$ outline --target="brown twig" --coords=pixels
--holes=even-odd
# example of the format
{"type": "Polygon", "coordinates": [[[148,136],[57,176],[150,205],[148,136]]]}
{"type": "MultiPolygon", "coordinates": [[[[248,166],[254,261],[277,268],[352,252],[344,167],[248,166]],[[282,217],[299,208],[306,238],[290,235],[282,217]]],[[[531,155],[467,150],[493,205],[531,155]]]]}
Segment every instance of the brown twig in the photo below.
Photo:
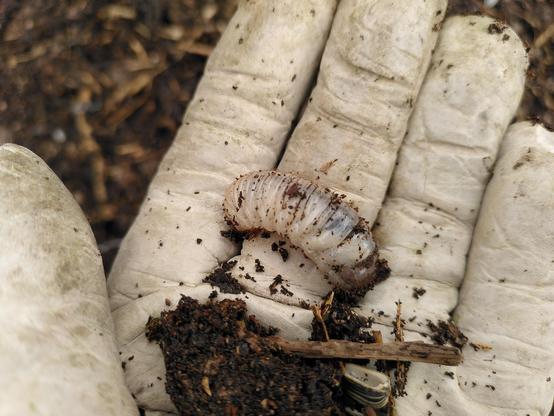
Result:
{"type": "Polygon", "coordinates": [[[317,341],[300,341],[286,340],[280,337],[268,337],[267,340],[287,352],[297,353],[305,357],[324,359],[328,358],[351,359],[367,359],[397,361],[418,362],[451,366],[458,366],[462,361],[462,353],[455,347],[435,345],[419,342],[394,342],[379,344],[369,344],[339,340],[330,340],[325,342],[317,341]]]}
{"type": "MultiPolygon", "coordinates": [[[[408,365],[404,362],[399,361],[396,363],[395,382],[395,388],[391,392],[389,400],[391,409],[390,414],[395,414],[395,397],[402,396],[406,394],[405,390],[407,379],[408,365]]],[[[399,299],[396,303],[397,310],[394,324],[394,332],[396,342],[404,342],[404,321],[401,316],[401,309],[402,303],[399,299]]]]}
{"type": "MultiPolygon", "coordinates": [[[[323,302],[321,306],[317,305],[312,307],[312,311],[316,319],[322,327],[323,332],[324,336],[326,342],[330,341],[329,335],[324,319],[325,315],[330,311],[334,298],[334,291],[331,291],[323,302]]],[[[341,361],[339,365],[344,374],[345,368],[344,363],[341,361]]]]}
{"type": "Polygon", "coordinates": [[[375,340],[375,343],[380,344],[384,343],[383,342],[382,334],[381,331],[377,330],[372,330],[372,334],[375,340]]]}
{"type": "Polygon", "coordinates": [[[319,306],[315,305],[312,307],[312,311],[316,319],[320,324],[322,327],[323,332],[325,340],[325,341],[329,341],[330,339],[325,323],[323,319],[323,316],[321,312],[321,308],[319,306]]]}
{"type": "Polygon", "coordinates": [[[400,342],[404,341],[403,327],[404,327],[402,318],[401,317],[401,305],[402,305],[401,301],[396,301],[398,302],[395,302],[397,308],[396,309],[396,314],[394,324],[394,330],[395,340],[400,342]]]}
{"type": "Polygon", "coordinates": [[[84,87],[78,92],[77,103],[81,109],[74,114],[75,120],[75,124],[80,136],[80,149],[85,156],[90,158],[90,162],[92,174],[92,182],[93,194],[97,203],[100,205],[100,210],[108,200],[106,184],[106,170],[105,161],[102,154],[101,149],[93,135],[93,129],[86,117],[84,108],[90,104],[92,97],[92,91],[88,88],[84,87]]]}

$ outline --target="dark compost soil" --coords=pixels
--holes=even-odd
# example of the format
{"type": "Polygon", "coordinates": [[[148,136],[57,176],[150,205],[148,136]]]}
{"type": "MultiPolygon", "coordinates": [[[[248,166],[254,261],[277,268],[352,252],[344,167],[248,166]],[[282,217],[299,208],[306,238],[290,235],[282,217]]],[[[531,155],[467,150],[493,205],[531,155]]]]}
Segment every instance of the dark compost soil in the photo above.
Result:
{"type": "Polygon", "coordinates": [[[162,313],[161,318],[150,320],[147,326],[147,339],[159,343],[163,351],[167,373],[166,389],[180,413],[184,415],[343,415],[332,398],[340,394],[339,386],[341,374],[338,364],[329,360],[310,360],[282,352],[263,340],[276,333],[276,329],[265,327],[252,316],[248,316],[245,303],[240,300],[213,301],[201,306],[195,299],[183,296],[176,310],[162,313]]]}
{"type": "Polygon", "coordinates": [[[44,159],[71,191],[87,215],[99,245],[106,269],[110,267],[121,240],[132,223],[159,162],[175,135],[185,109],[193,94],[208,56],[235,9],[236,0],[120,0],[1,0],[0,5],[0,143],[11,141],[28,147],[44,159]]]}

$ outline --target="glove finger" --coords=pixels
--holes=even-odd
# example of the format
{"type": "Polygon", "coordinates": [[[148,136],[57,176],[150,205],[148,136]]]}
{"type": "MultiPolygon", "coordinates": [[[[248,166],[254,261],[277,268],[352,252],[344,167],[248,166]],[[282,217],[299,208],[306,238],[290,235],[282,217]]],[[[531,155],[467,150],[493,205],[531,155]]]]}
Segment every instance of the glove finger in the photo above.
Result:
{"type": "Polygon", "coordinates": [[[516,110],[523,92],[527,59],[522,43],[511,29],[506,28],[499,34],[488,29],[496,23],[488,17],[467,16],[450,18],[445,21],[431,65],[416,105],[386,200],[378,218],[374,234],[383,256],[387,259],[392,270],[391,277],[367,294],[360,306],[364,313],[374,317],[377,322],[388,324],[395,315],[394,299],[402,302],[408,329],[425,332],[427,321],[447,320],[457,301],[459,286],[463,278],[467,254],[482,197],[503,136],[516,110]]]}
{"type": "Polygon", "coordinates": [[[30,151],[15,145],[0,146],[0,325],[2,329],[0,340],[0,415],[61,414],[129,416],[138,414],[136,406],[125,385],[117,354],[100,255],[86,219],[71,195],[45,163],[30,151]]]}
{"type": "Polygon", "coordinates": [[[473,414],[532,415],[547,415],[552,405],[554,386],[550,379],[554,373],[554,332],[551,327],[554,313],[554,210],[552,173],[554,169],[554,134],[540,126],[525,122],[513,125],[506,136],[495,172],[486,192],[473,239],[467,270],[454,317],[459,326],[469,338],[492,347],[490,351],[476,351],[466,347],[464,363],[455,374],[460,387],[451,414],[467,414],[461,406],[466,400],[480,404],[473,414]]]}
{"type": "MultiPolygon", "coordinates": [[[[124,312],[138,309],[133,303],[140,299],[140,308],[147,308],[155,316],[164,308],[165,289],[181,294],[187,286],[197,286],[206,274],[236,253],[236,246],[219,234],[225,227],[221,206],[224,190],[236,176],[251,170],[274,168],[294,119],[304,98],[318,64],[335,9],[335,1],[273,1],[243,1],[210,58],[193,100],[190,104],[176,139],[161,165],[135,222],[122,244],[108,281],[111,304],[120,345],[131,357],[135,347],[137,358],[140,352],[137,345],[126,347],[123,333],[139,325],[142,334],[147,317],[124,312]]],[[[173,406],[163,388],[156,390],[160,380],[149,378],[149,369],[163,365],[160,356],[151,357],[135,359],[126,365],[127,380],[139,404],[151,410],[172,410],[173,406]]]]}
{"type": "Polygon", "coordinates": [[[322,59],[317,82],[305,111],[289,142],[279,166],[280,170],[298,172],[308,179],[318,180],[326,186],[340,190],[357,206],[361,215],[372,224],[381,206],[395,162],[397,151],[405,134],[409,117],[436,42],[438,31],[433,29],[442,21],[447,4],[444,0],[401,2],[392,0],[347,0],[340,3],[322,59]]]}
{"type": "Polygon", "coordinates": [[[247,171],[274,168],[293,120],[296,115],[317,65],[334,10],[334,1],[283,2],[270,1],[265,2],[242,2],[210,58],[193,100],[190,104],[174,143],[162,163],[149,189],[147,197],[133,226],[123,242],[109,280],[112,308],[118,308],[146,291],[155,291],[163,280],[195,285],[221,261],[227,260],[237,248],[219,234],[224,227],[221,206],[224,190],[235,177],[247,171]]]}
{"type": "MultiPolygon", "coordinates": [[[[464,415],[468,414],[512,416],[526,414],[535,416],[549,414],[554,390],[550,379],[554,366],[551,324],[554,295],[552,288],[552,238],[545,237],[553,235],[552,218],[552,186],[551,174],[554,164],[554,134],[541,127],[522,122],[511,126],[504,140],[494,174],[486,190],[474,234],[466,273],[453,319],[473,344],[464,348],[464,363],[456,368],[434,367],[413,363],[408,374],[407,396],[396,401],[398,414],[464,415]]],[[[407,340],[421,340],[416,332],[407,332],[407,340]]]]}
{"type": "MultiPolygon", "coordinates": [[[[340,3],[323,56],[318,80],[304,113],[288,144],[279,166],[279,170],[299,172],[303,176],[343,193],[359,209],[360,215],[372,224],[381,206],[415,99],[428,65],[438,32],[436,28],[444,16],[446,2],[441,0],[408,2],[391,0],[345,0],[340,3]]],[[[287,303],[318,302],[330,288],[322,279],[319,271],[293,248],[287,247],[290,257],[285,264],[279,255],[271,250],[273,239],[255,238],[245,242],[233,274],[250,292],[287,303]],[[269,286],[277,273],[286,278],[293,294],[271,293],[269,286]],[[265,272],[256,271],[255,259],[260,260],[266,268],[265,272]],[[255,279],[246,279],[246,273],[255,279]]]]}
{"type": "MultiPolygon", "coordinates": [[[[362,305],[363,313],[370,315],[377,313],[376,320],[387,325],[393,320],[395,306],[390,299],[401,299],[407,329],[406,340],[417,340],[428,331],[427,321],[447,320],[457,301],[457,291],[463,277],[468,249],[481,200],[500,141],[521,97],[525,78],[526,59],[523,47],[511,29],[504,29],[498,34],[498,24],[485,17],[455,17],[445,22],[428,76],[425,81],[410,123],[409,132],[399,156],[399,164],[394,175],[389,193],[379,217],[375,235],[393,270],[392,277],[367,295],[362,305]]],[[[489,414],[488,412],[467,410],[477,405],[465,400],[463,406],[455,407],[455,392],[460,391],[449,368],[413,364],[408,375],[407,396],[396,400],[399,415],[422,414],[489,414]]]]}

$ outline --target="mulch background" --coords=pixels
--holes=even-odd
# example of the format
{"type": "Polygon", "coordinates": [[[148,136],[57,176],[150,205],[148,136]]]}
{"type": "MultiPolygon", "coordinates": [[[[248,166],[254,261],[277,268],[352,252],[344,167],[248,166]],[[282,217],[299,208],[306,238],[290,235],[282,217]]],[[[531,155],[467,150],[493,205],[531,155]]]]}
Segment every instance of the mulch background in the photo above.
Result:
{"type": "MultiPolygon", "coordinates": [[[[26,146],[41,156],[66,184],[82,207],[90,221],[104,259],[105,267],[109,268],[121,240],[136,214],[158,163],[172,141],[183,113],[193,94],[206,60],[235,8],[236,0],[123,0],[119,2],[84,0],[0,0],[0,143],[10,141],[26,146]]],[[[554,124],[554,2],[550,0],[502,0],[490,9],[477,0],[451,0],[450,13],[487,13],[510,23],[529,47],[531,63],[526,91],[516,119],[536,118],[553,128],[554,124]]]]}

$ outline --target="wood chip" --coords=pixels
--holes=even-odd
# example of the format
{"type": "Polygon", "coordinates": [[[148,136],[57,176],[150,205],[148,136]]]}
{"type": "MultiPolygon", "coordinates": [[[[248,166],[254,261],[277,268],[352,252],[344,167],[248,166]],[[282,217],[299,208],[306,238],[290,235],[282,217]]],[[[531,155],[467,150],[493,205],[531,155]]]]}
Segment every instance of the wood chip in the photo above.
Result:
{"type": "Polygon", "coordinates": [[[211,397],[212,395],[212,393],[209,384],[209,378],[206,376],[205,375],[202,379],[201,384],[202,389],[207,395],[211,397]]]}

